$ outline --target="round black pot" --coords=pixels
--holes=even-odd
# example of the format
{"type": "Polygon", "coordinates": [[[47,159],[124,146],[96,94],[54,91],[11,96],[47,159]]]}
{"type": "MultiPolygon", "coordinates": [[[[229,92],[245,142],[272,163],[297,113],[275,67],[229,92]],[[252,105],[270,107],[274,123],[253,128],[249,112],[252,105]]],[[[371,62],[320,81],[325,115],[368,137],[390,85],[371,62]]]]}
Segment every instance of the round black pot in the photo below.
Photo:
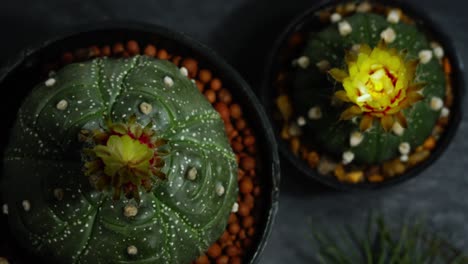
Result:
{"type": "MultiPolygon", "coordinates": [[[[412,168],[408,170],[402,175],[386,180],[380,183],[363,183],[353,184],[340,182],[334,177],[329,177],[321,175],[314,169],[310,168],[307,163],[292,153],[287,142],[280,138],[280,127],[270,114],[270,116],[276,138],[278,142],[278,147],[282,156],[309,178],[336,189],[348,191],[358,191],[376,189],[396,185],[412,178],[419,174],[426,169],[438,159],[448,147],[456,132],[462,117],[462,104],[465,91],[465,82],[463,78],[464,67],[457,52],[448,36],[437,26],[429,16],[406,1],[392,0],[367,1],[369,2],[400,8],[415,21],[418,26],[440,43],[451,63],[452,69],[452,81],[454,101],[451,110],[451,115],[449,123],[442,136],[438,141],[436,147],[431,153],[430,157],[412,168]]],[[[260,99],[267,113],[274,113],[276,108],[275,103],[276,92],[273,85],[276,74],[281,67],[280,63],[281,59],[282,53],[286,48],[287,41],[294,32],[309,32],[320,29],[323,25],[315,14],[320,10],[332,7],[342,3],[352,2],[354,1],[332,0],[323,0],[295,18],[284,30],[275,42],[266,63],[262,86],[259,93],[260,99]]]]}
{"type": "MultiPolygon", "coordinates": [[[[248,121],[257,136],[260,164],[258,164],[258,174],[263,188],[261,200],[262,216],[261,223],[258,228],[258,233],[251,251],[247,253],[248,263],[257,263],[266,244],[271,231],[278,207],[280,170],[279,165],[279,159],[274,136],[268,119],[259,102],[254,95],[249,86],[234,69],[230,66],[219,56],[202,44],[184,35],[159,26],[130,22],[112,22],[78,28],[55,38],[44,41],[24,51],[7,63],[0,70],[0,88],[3,92],[5,100],[0,106],[5,128],[11,127],[16,117],[17,110],[23,99],[40,79],[42,69],[45,63],[56,60],[64,52],[94,45],[107,45],[117,42],[124,42],[131,39],[136,40],[140,43],[150,43],[167,49],[171,52],[183,56],[190,56],[196,59],[205,67],[221,78],[232,94],[234,100],[240,104],[248,121]]],[[[27,255],[14,244],[14,237],[7,228],[6,217],[0,215],[0,256],[5,256],[11,258],[13,263],[37,263],[37,258],[27,255]]],[[[8,138],[3,136],[0,141],[0,148],[2,155],[8,138]]]]}

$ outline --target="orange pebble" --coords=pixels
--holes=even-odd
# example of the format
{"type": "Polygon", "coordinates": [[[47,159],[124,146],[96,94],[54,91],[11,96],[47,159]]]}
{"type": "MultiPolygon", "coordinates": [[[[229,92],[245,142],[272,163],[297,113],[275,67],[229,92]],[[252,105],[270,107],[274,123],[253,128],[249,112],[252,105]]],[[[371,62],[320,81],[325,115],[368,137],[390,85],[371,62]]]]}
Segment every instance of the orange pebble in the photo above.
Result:
{"type": "Polygon", "coordinates": [[[240,202],[238,210],[238,214],[242,216],[248,216],[250,214],[250,210],[251,210],[249,206],[247,204],[241,203],[240,202]]]}
{"type": "Polygon", "coordinates": [[[209,264],[210,262],[207,256],[205,255],[201,255],[203,256],[198,257],[195,262],[195,264],[209,264]]]}
{"type": "Polygon", "coordinates": [[[246,177],[241,181],[239,187],[240,185],[240,192],[244,194],[248,194],[252,192],[254,188],[252,180],[250,178],[246,177]]]}
{"type": "Polygon", "coordinates": [[[200,81],[204,83],[208,83],[212,78],[212,74],[210,70],[205,69],[201,69],[199,72],[199,77],[200,81]]]}
{"type": "Polygon", "coordinates": [[[169,55],[167,51],[164,49],[160,49],[157,53],[157,58],[160,59],[165,60],[169,59],[169,55]]]}
{"type": "Polygon", "coordinates": [[[237,223],[231,223],[230,225],[229,223],[228,229],[231,234],[236,235],[240,230],[240,225],[237,223]]]}
{"type": "Polygon", "coordinates": [[[115,54],[119,54],[123,53],[125,49],[122,43],[118,42],[113,45],[112,52],[115,54]]]}
{"type": "Polygon", "coordinates": [[[247,170],[249,170],[254,169],[256,164],[255,159],[249,156],[247,156],[243,158],[242,157],[241,164],[242,169],[247,170]]]}
{"type": "Polygon", "coordinates": [[[242,221],[242,225],[244,228],[248,228],[252,227],[255,221],[254,222],[254,217],[252,216],[247,216],[245,217],[244,217],[242,221]]]}
{"type": "Polygon", "coordinates": [[[214,103],[216,100],[216,93],[212,90],[206,90],[204,93],[205,96],[210,103],[214,103]]]}
{"type": "Polygon", "coordinates": [[[210,256],[212,258],[216,258],[221,255],[222,251],[221,253],[222,250],[218,243],[214,243],[208,250],[207,252],[208,256],[210,256]]]}
{"type": "Polygon", "coordinates": [[[219,257],[216,260],[216,264],[229,264],[229,257],[225,255],[223,255],[219,257]]]}
{"type": "Polygon", "coordinates": [[[157,50],[155,46],[151,44],[149,44],[145,47],[144,54],[150,57],[155,57],[157,53],[157,50]]]}
{"type": "Polygon", "coordinates": [[[182,61],[181,65],[186,68],[189,74],[189,78],[190,76],[192,78],[196,76],[198,69],[198,63],[195,59],[191,58],[187,58],[182,61]]]}
{"type": "Polygon", "coordinates": [[[136,55],[140,53],[140,48],[138,42],[134,40],[131,40],[127,42],[126,46],[127,50],[130,55],[136,55]]]}
{"type": "Polygon", "coordinates": [[[111,49],[109,45],[106,45],[101,48],[101,53],[102,55],[107,57],[111,56],[111,49]]]}
{"type": "Polygon", "coordinates": [[[216,91],[220,90],[222,86],[222,82],[217,78],[215,78],[211,80],[210,86],[212,90],[216,91]]]}

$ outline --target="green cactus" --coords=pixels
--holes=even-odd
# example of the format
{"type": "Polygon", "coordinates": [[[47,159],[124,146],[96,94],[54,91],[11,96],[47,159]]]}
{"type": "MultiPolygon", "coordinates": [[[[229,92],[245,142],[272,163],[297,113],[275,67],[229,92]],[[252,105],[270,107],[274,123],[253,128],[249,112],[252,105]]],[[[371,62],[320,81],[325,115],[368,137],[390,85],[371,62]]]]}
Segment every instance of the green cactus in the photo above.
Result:
{"type": "Polygon", "coordinates": [[[4,158],[3,187],[1,192],[9,210],[8,220],[10,228],[22,246],[49,262],[72,263],[188,263],[207,249],[224,231],[231,210],[237,196],[237,169],[236,160],[225,134],[223,123],[219,115],[191,81],[169,62],[137,56],[129,59],[98,59],[66,66],[54,76],[54,80],[39,84],[25,100],[19,111],[4,158]]]}
{"type": "MultiPolygon", "coordinates": [[[[443,69],[436,56],[423,63],[419,61],[421,51],[426,50],[432,54],[432,48],[426,34],[415,25],[403,22],[391,23],[381,15],[369,13],[357,13],[344,18],[342,22],[330,25],[318,32],[311,33],[301,55],[309,59],[310,63],[309,67],[298,67],[295,73],[292,95],[299,113],[307,116],[307,112],[313,107],[320,107],[322,116],[307,123],[304,130],[307,140],[330,153],[338,156],[347,151],[354,153],[354,161],[367,164],[377,163],[399,156],[399,145],[404,142],[414,148],[420,145],[431,133],[441,113],[440,108],[431,107],[431,101],[441,102],[445,94],[445,77],[443,69]],[[401,58],[406,67],[407,75],[411,75],[409,71],[415,71],[414,78],[408,82],[407,100],[400,103],[401,108],[393,116],[385,115],[366,119],[366,115],[371,116],[347,97],[346,87],[340,82],[347,82],[342,75],[349,73],[351,62],[357,65],[361,47],[370,48],[369,53],[377,47],[393,56],[401,58]],[[350,134],[361,130],[363,138],[361,144],[350,146],[350,134]],[[391,28],[397,37],[386,43],[382,40],[382,31],[391,28]],[[394,122],[406,127],[401,133],[391,133],[394,122]],[[352,32],[339,32],[340,23],[349,23],[352,32]],[[316,67],[317,62],[328,62],[333,70],[316,67]]],[[[354,84],[348,84],[349,88],[354,84]]],[[[360,92],[355,96],[361,96],[360,92]]]]}

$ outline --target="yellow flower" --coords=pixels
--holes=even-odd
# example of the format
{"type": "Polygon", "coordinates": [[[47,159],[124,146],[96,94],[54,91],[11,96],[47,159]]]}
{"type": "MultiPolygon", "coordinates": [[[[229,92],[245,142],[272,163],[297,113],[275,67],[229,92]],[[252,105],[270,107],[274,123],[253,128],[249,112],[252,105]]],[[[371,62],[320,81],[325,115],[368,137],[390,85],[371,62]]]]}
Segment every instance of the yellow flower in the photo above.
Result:
{"type": "Polygon", "coordinates": [[[386,131],[390,130],[394,122],[398,121],[402,126],[406,126],[406,119],[401,111],[423,98],[422,94],[419,92],[423,87],[424,83],[414,83],[415,72],[418,64],[418,60],[413,60],[405,61],[405,52],[399,53],[395,48],[389,49],[386,47],[385,43],[381,41],[373,50],[366,44],[360,45],[360,49],[358,53],[347,52],[345,58],[347,69],[345,70],[334,68],[329,72],[334,79],[343,84],[344,90],[340,90],[335,93],[335,97],[345,102],[351,103],[351,106],[344,111],[341,116],[341,120],[348,120],[356,116],[362,116],[360,125],[360,129],[364,131],[371,127],[374,119],[379,119],[382,126],[386,131]]]}

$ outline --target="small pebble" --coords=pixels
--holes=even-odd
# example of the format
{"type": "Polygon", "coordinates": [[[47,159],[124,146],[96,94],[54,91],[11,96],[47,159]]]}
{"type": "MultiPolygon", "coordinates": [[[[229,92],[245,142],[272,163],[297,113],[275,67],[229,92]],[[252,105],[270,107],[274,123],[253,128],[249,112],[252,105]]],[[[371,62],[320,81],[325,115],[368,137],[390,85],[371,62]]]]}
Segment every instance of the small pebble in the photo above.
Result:
{"type": "Polygon", "coordinates": [[[208,249],[207,254],[212,258],[216,258],[221,255],[222,251],[222,250],[218,243],[215,243],[208,249]]]}
{"type": "Polygon", "coordinates": [[[140,111],[144,114],[147,115],[151,113],[152,111],[152,105],[148,103],[144,102],[142,102],[139,106],[140,111]]]}
{"type": "Polygon", "coordinates": [[[345,165],[349,164],[353,161],[355,156],[353,152],[349,151],[345,151],[342,156],[342,163],[345,165]]]}
{"type": "Polygon", "coordinates": [[[22,203],[23,208],[26,212],[30,210],[31,209],[31,205],[29,201],[27,200],[23,200],[22,203]]]}
{"type": "Polygon", "coordinates": [[[215,187],[215,191],[218,196],[222,196],[225,192],[225,188],[224,187],[221,183],[217,183],[215,187]]]}
{"type": "Polygon", "coordinates": [[[409,143],[407,142],[402,142],[399,146],[399,152],[403,155],[408,155],[411,149],[411,147],[409,143]]]}
{"type": "Polygon", "coordinates": [[[432,58],[432,54],[433,54],[431,50],[424,50],[420,51],[418,55],[421,63],[423,64],[427,64],[432,58]]]}
{"type": "Polygon", "coordinates": [[[322,60],[317,63],[316,64],[317,68],[322,72],[324,72],[328,71],[331,67],[330,62],[327,60],[322,60]]]}
{"type": "Polygon", "coordinates": [[[310,108],[308,112],[308,118],[312,120],[317,120],[321,118],[322,116],[321,108],[319,106],[315,106],[315,107],[310,108]]]}
{"type": "Polygon", "coordinates": [[[352,133],[351,132],[350,139],[350,146],[353,147],[360,145],[364,138],[364,135],[360,132],[356,131],[352,133]]]}
{"type": "Polygon", "coordinates": [[[185,76],[188,76],[188,72],[187,68],[183,67],[180,68],[180,73],[185,76]]]}
{"type": "Polygon", "coordinates": [[[164,79],[164,84],[168,87],[172,87],[174,84],[174,82],[172,78],[168,76],[165,76],[164,79]]]}
{"type": "Polygon", "coordinates": [[[403,162],[407,163],[405,162],[407,162],[409,158],[408,155],[401,155],[400,157],[400,161],[403,162]]]}
{"type": "Polygon", "coordinates": [[[395,9],[389,12],[387,17],[387,21],[391,23],[396,24],[400,21],[400,11],[395,9]]]}
{"type": "Polygon", "coordinates": [[[443,107],[441,111],[441,115],[440,116],[444,118],[449,116],[450,114],[450,109],[446,107],[443,107]]]}
{"type": "Polygon", "coordinates": [[[396,38],[396,34],[394,30],[390,27],[381,32],[380,36],[387,44],[390,43],[394,42],[396,38]]]}
{"type": "Polygon", "coordinates": [[[330,17],[330,19],[332,23],[336,23],[340,21],[342,18],[342,16],[338,13],[333,13],[330,17]]]}
{"type": "Polygon", "coordinates": [[[233,213],[237,213],[239,209],[239,204],[236,202],[235,202],[232,207],[231,212],[233,213]]]}
{"type": "Polygon", "coordinates": [[[65,100],[63,99],[59,101],[56,106],[57,109],[62,111],[66,110],[68,106],[68,102],[65,100]]]}
{"type": "Polygon", "coordinates": [[[62,200],[64,196],[64,192],[62,188],[56,188],[53,190],[53,194],[56,199],[60,201],[62,200]]]}
{"type": "Polygon", "coordinates": [[[297,59],[297,65],[302,68],[305,69],[309,66],[310,62],[310,59],[306,56],[302,56],[297,59]]]}
{"type": "Polygon", "coordinates": [[[302,130],[301,129],[297,124],[293,123],[291,123],[291,125],[289,127],[288,131],[289,135],[294,137],[299,136],[302,134],[302,130]]]}
{"type": "Polygon", "coordinates": [[[352,28],[348,21],[338,22],[338,29],[341,36],[346,36],[352,33],[352,28]]]}
{"type": "Polygon", "coordinates": [[[45,85],[48,87],[49,87],[53,86],[56,82],[56,79],[54,78],[49,78],[49,79],[45,81],[45,85]]]}
{"type": "Polygon", "coordinates": [[[138,249],[133,245],[127,247],[127,251],[128,255],[132,255],[133,256],[138,254],[138,249]]]}
{"type": "Polygon", "coordinates": [[[137,215],[138,213],[138,209],[135,205],[131,204],[127,204],[126,206],[125,204],[124,211],[124,216],[127,217],[133,217],[137,215]]]}
{"type": "Polygon", "coordinates": [[[430,102],[430,106],[432,110],[437,111],[441,110],[444,106],[444,103],[442,99],[438,97],[432,97],[430,102]]]}
{"type": "Polygon", "coordinates": [[[297,124],[301,127],[305,125],[306,124],[306,120],[303,116],[299,116],[297,119],[297,124]]]}
{"type": "Polygon", "coordinates": [[[397,135],[400,136],[402,136],[404,134],[405,128],[398,123],[399,122],[394,122],[393,126],[392,127],[392,132],[397,135]]]}
{"type": "Polygon", "coordinates": [[[197,171],[196,167],[194,167],[190,168],[187,172],[187,176],[186,174],[187,179],[192,180],[192,181],[196,179],[197,175],[197,171]]]}
{"type": "Polygon", "coordinates": [[[369,12],[372,8],[371,4],[368,2],[363,2],[357,6],[356,11],[362,13],[369,12]]]}
{"type": "Polygon", "coordinates": [[[3,204],[2,209],[2,213],[6,215],[8,215],[9,211],[8,213],[8,205],[7,204],[3,204]]]}

